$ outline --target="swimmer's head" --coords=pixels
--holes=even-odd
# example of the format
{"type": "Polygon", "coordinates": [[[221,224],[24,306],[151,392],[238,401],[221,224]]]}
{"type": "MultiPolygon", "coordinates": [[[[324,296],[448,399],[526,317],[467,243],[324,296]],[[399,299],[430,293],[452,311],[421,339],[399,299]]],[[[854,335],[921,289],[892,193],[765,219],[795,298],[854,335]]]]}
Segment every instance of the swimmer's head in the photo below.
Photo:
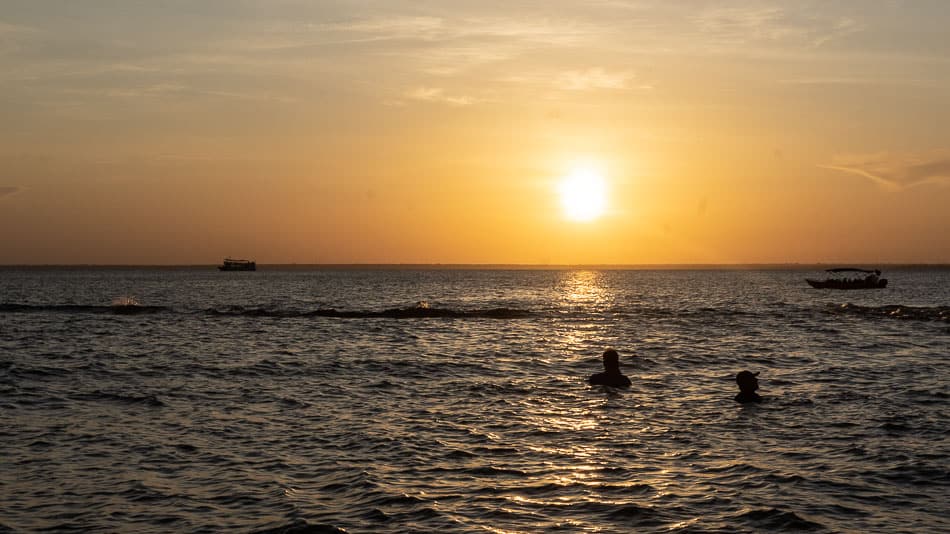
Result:
{"type": "Polygon", "coordinates": [[[607,349],[603,354],[603,360],[604,366],[606,370],[615,370],[619,369],[619,354],[616,350],[612,349],[607,349]]]}
{"type": "Polygon", "coordinates": [[[742,392],[755,392],[758,388],[758,379],[757,381],[758,372],[755,373],[746,370],[739,372],[736,376],[736,382],[742,392]]]}

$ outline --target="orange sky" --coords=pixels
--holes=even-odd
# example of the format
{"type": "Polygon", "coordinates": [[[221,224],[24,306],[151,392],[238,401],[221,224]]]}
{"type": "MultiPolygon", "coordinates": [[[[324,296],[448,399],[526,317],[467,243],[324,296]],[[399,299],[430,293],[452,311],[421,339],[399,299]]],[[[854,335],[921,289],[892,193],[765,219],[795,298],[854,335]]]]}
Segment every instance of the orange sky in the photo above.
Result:
{"type": "Polygon", "coordinates": [[[224,256],[249,257],[263,263],[950,263],[950,40],[946,36],[950,5],[943,2],[578,2],[326,2],[242,0],[135,4],[91,0],[79,3],[5,2],[0,19],[0,263],[190,264],[219,262],[224,256]],[[557,185],[580,164],[598,168],[608,188],[607,210],[592,222],[570,221],[562,208],[557,185]]]}

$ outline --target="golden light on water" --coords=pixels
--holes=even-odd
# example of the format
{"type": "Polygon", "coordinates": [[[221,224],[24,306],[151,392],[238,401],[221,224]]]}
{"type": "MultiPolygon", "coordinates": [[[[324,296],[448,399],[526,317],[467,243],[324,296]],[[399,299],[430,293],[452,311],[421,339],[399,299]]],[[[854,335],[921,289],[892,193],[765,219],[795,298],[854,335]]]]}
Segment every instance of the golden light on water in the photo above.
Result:
{"type": "Polygon", "coordinates": [[[561,292],[561,300],[578,305],[604,305],[613,301],[614,295],[602,279],[604,273],[597,271],[581,270],[566,272],[560,284],[561,292]]]}

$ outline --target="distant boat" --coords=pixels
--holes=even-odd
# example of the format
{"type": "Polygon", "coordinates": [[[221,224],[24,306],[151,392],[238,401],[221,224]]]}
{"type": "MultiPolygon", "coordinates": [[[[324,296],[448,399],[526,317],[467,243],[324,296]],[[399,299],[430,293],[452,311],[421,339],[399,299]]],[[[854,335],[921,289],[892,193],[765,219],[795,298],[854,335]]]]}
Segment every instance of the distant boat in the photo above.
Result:
{"type": "Polygon", "coordinates": [[[223,264],[217,267],[220,271],[256,271],[256,262],[249,260],[227,258],[223,260],[223,264]]]}
{"type": "Polygon", "coordinates": [[[120,296],[113,299],[111,306],[113,313],[120,314],[133,314],[143,309],[139,301],[133,296],[120,296]]]}
{"type": "Polygon", "coordinates": [[[871,289],[886,288],[888,281],[886,278],[880,278],[881,270],[870,270],[854,268],[834,268],[826,270],[826,272],[843,276],[835,277],[830,277],[824,280],[819,280],[806,277],[806,281],[811,287],[821,289],[838,289],[842,290],[871,289]],[[847,276],[852,273],[856,276],[847,276]]]}

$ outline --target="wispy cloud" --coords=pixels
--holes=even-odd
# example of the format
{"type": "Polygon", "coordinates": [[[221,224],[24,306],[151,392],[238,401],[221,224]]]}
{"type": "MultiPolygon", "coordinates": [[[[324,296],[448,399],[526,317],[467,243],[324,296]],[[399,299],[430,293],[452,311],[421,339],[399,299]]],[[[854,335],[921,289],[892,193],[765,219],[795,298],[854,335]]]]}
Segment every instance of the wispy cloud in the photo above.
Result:
{"type": "Polygon", "coordinates": [[[30,33],[37,31],[35,29],[27,26],[10,24],[0,21],[0,37],[2,37],[19,34],[19,35],[30,33]]]}
{"type": "Polygon", "coordinates": [[[844,85],[863,86],[879,85],[884,86],[916,87],[920,88],[935,87],[940,86],[936,81],[915,78],[873,77],[842,77],[830,76],[828,77],[792,78],[779,80],[778,83],[789,85],[812,86],[840,86],[844,85]]]}
{"type": "Polygon", "coordinates": [[[406,50],[391,50],[383,53],[389,56],[396,56],[396,61],[406,61],[410,64],[416,65],[416,69],[427,75],[442,76],[451,76],[476,66],[501,62],[511,58],[518,53],[515,48],[505,45],[496,44],[492,45],[439,46],[410,52],[406,50]]]}
{"type": "Polygon", "coordinates": [[[823,32],[813,35],[812,42],[813,46],[818,47],[832,40],[841,38],[853,33],[856,33],[863,30],[863,25],[859,23],[855,20],[850,18],[839,18],[832,24],[830,28],[826,28],[823,32]]]}
{"type": "Polygon", "coordinates": [[[429,41],[436,40],[445,36],[447,31],[444,21],[441,17],[419,16],[392,16],[394,17],[361,19],[343,22],[311,24],[307,27],[316,34],[334,37],[340,42],[365,42],[399,40],[416,40],[429,41]]]}
{"type": "Polygon", "coordinates": [[[0,21],[0,58],[6,55],[17,52],[21,49],[28,40],[38,33],[36,29],[26,26],[10,24],[0,21]]]}
{"type": "Polygon", "coordinates": [[[63,94],[81,98],[96,97],[111,99],[164,99],[168,100],[207,97],[217,99],[228,99],[261,102],[295,103],[296,99],[266,92],[242,91],[230,90],[204,89],[180,83],[155,83],[146,85],[133,85],[86,89],[62,89],[63,94]]]}
{"type": "Polygon", "coordinates": [[[738,47],[753,43],[777,43],[794,44],[814,48],[820,47],[830,41],[861,30],[862,26],[856,21],[847,17],[823,17],[819,15],[804,15],[800,12],[793,13],[781,7],[768,6],[766,7],[714,7],[701,12],[693,17],[694,24],[707,39],[707,44],[713,47],[738,47]]]}
{"type": "Polygon", "coordinates": [[[0,186],[0,198],[12,195],[20,191],[20,187],[4,186],[0,186]]]}
{"type": "Polygon", "coordinates": [[[339,23],[311,25],[311,29],[318,34],[338,37],[342,42],[397,41],[447,42],[463,40],[477,40],[500,39],[543,44],[566,44],[575,43],[592,34],[593,29],[574,22],[559,22],[551,20],[513,20],[505,18],[471,17],[448,18],[428,16],[417,17],[407,16],[362,19],[339,23]]]}
{"type": "Polygon", "coordinates": [[[505,83],[530,87],[534,90],[553,90],[568,92],[606,91],[635,90],[654,90],[653,84],[638,79],[636,75],[631,72],[623,70],[611,70],[600,66],[577,70],[541,69],[520,72],[500,77],[496,80],[505,83]]]}
{"type": "Polygon", "coordinates": [[[430,87],[419,87],[409,91],[404,95],[406,99],[418,101],[441,103],[453,106],[467,106],[477,102],[475,98],[463,95],[448,95],[442,88],[430,87]]]}
{"type": "Polygon", "coordinates": [[[454,17],[385,23],[365,22],[349,26],[341,38],[358,42],[385,43],[364,49],[364,53],[389,58],[388,63],[433,76],[454,76],[477,67],[512,61],[538,50],[563,50],[577,48],[594,39],[601,28],[573,21],[512,19],[481,17],[454,17]]]}
{"type": "Polygon", "coordinates": [[[888,152],[873,154],[852,154],[836,156],[831,163],[818,166],[825,168],[862,176],[889,191],[898,191],[926,184],[950,183],[950,150],[942,149],[923,153],[894,153],[888,152]]]}
{"type": "Polygon", "coordinates": [[[557,85],[563,89],[574,91],[583,91],[601,89],[622,89],[626,86],[627,82],[632,76],[624,72],[609,72],[602,68],[597,67],[581,71],[570,71],[564,72],[559,76],[557,85]]]}

